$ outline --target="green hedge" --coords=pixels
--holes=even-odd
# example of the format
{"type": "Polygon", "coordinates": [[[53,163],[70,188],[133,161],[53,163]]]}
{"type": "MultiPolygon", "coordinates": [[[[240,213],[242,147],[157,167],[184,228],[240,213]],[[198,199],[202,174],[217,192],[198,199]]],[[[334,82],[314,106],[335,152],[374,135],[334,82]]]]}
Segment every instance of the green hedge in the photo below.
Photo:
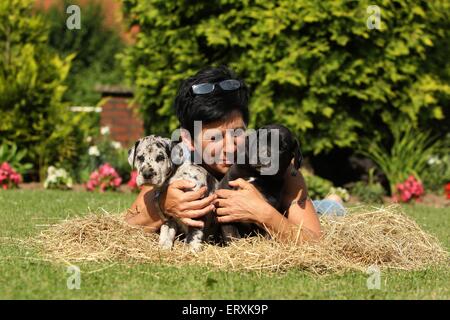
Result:
{"type": "Polygon", "coordinates": [[[34,0],[8,0],[0,2],[0,142],[12,142],[17,144],[19,150],[26,150],[26,155],[22,161],[33,163],[33,171],[29,173],[35,179],[44,177],[48,165],[69,166],[75,163],[79,156],[79,150],[84,144],[84,134],[82,129],[85,124],[82,115],[73,115],[61,101],[66,88],[63,84],[70,68],[71,56],[63,59],[53,53],[47,44],[48,27],[42,16],[33,14],[34,0]]]}
{"type": "Polygon", "coordinates": [[[131,24],[139,24],[141,30],[136,44],[124,52],[121,58],[127,77],[136,88],[147,131],[155,133],[167,133],[178,125],[171,108],[180,81],[207,65],[227,64],[245,78],[251,88],[251,125],[256,126],[271,122],[280,122],[287,125],[297,133],[302,141],[305,152],[319,153],[337,147],[353,147],[363,135],[375,140],[385,138],[389,128],[408,122],[419,128],[434,126],[435,133],[441,134],[448,130],[449,79],[450,69],[449,64],[450,14],[449,1],[376,1],[381,10],[381,29],[368,29],[366,23],[369,16],[367,8],[373,1],[299,0],[261,1],[224,0],[210,1],[123,0],[131,24]]]}

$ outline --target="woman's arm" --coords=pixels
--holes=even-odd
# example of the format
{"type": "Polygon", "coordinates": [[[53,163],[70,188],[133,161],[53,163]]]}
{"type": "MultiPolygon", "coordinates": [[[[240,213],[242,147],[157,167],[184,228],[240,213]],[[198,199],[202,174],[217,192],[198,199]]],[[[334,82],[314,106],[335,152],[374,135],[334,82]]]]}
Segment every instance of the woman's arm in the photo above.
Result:
{"type": "Polygon", "coordinates": [[[136,199],[133,203],[128,211],[128,215],[126,216],[126,220],[129,224],[134,225],[144,226],[144,229],[149,232],[153,232],[158,231],[163,222],[158,212],[158,208],[156,206],[156,201],[154,200],[155,192],[151,186],[143,186],[139,194],[136,199]]]}
{"type": "Polygon", "coordinates": [[[262,220],[259,224],[265,228],[269,233],[273,237],[287,243],[296,243],[296,244],[308,241],[318,240],[320,237],[320,225],[316,225],[315,221],[308,221],[300,216],[305,216],[305,211],[315,211],[313,206],[310,200],[307,200],[304,209],[300,208],[297,204],[293,205],[290,209],[289,218],[284,216],[274,208],[270,207],[264,220],[262,220]]]}
{"type": "Polygon", "coordinates": [[[231,186],[241,188],[238,190],[227,190],[223,189],[215,191],[219,198],[215,201],[217,209],[218,221],[222,223],[233,222],[252,222],[264,227],[270,234],[285,242],[298,242],[315,240],[319,239],[321,234],[320,223],[311,201],[308,199],[306,186],[302,175],[297,171],[289,168],[285,177],[285,184],[283,190],[282,206],[286,209],[286,217],[270,205],[252,184],[241,179],[230,182],[231,186]]]}
{"type": "Polygon", "coordinates": [[[301,172],[295,169],[293,165],[290,166],[286,172],[284,179],[285,182],[282,193],[282,206],[288,221],[295,225],[299,226],[302,225],[305,232],[305,237],[309,233],[308,237],[312,239],[318,239],[321,235],[321,230],[319,218],[311,200],[308,198],[308,190],[303,176],[301,172]]]}

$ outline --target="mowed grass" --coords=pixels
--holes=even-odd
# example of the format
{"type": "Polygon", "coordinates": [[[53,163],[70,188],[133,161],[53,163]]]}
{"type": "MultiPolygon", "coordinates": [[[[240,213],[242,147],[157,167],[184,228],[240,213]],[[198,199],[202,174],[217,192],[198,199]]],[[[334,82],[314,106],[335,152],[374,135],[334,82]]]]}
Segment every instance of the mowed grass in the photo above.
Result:
{"type": "MultiPolygon", "coordinates": [[[[12,239],[22,239],[34,236],[49,224],[57,222],[64,218],[78,216],[103,209],[109,212],[123,212],[132,202],[136,195],[115,193],[95,194],[97,193],[31,190],[0,191],[0,299],[449,299],[450,273],[447,265],[418,272],[383,271],[381,275],[381,290],[368,290],[367,285],[368,274],[357,272],[317,277],[298,270],[293,270],[285,274],[275,275],[260,275],[253,273],[220,272],[197,267],[184,267],[143,264],[130,265],[109,263],[86,263],[78,265],[82,271],[80,289],[68,290],[67,280],[71,273],[67,273],[67,265],[55,264],[40,260],[37,254],[12,239]]],[[[416,205],[407,205],[404,210],[426,230],[437,236],[448,251],[449,245],[449,209],[439,209],[416,205]]]]}

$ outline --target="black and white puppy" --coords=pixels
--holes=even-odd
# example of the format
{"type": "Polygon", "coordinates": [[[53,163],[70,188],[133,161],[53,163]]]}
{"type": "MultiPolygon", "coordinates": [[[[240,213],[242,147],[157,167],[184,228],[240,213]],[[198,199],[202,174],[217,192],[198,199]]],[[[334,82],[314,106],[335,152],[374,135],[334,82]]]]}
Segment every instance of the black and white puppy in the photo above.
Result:
{"type": "MultiPolygon", "coordinates": [[[[244,149],[245,155],[245,160],[243,164],[239,162],[231,166],[229,170],[219,184],[219,189],[233,189],[229,185],[229,181],[241,178],[253,184],[273,207],[280,211],[281,201],[281,194],[284,181],[284,176],[289,166],[293,160],[295,170],[299,170],[303,158],[301,152],[299,142],[288,128],[284,126],[276,124],[270,124],[262,127],[252,134],[246,136],[244,149]]],[[[230,223],[221,225],[222,241],[226,244],[233,238],[239,238],[256,228],[249,223],[230,223]]]]}
{"type": "MultiPolygon", "coordinates": [[[[181,144],[174,143],[169,139],[151,135],[138,140],[128,153],[128,160],[131,166],[137,169],[137,174],[136,182],[138,186],[145,185],[151,185],[159,192],[166,190],[167,186],[171,183],[177,180],[186,180],[194,182],[196,185],[191,189],[194,191],[206,186],[208,195],[214,192],[218,186],[218,181],[202,167],[192,163],[185,155],[181,144]]],[[[202,241],[207,240],[216,233],[215,227],[216,225],[214,212],[209,213],[202,218],[205,224],[204,228],[196,228],[188,227],[179,220],[173,217],[168,216],[164,212],[160,212],[165,223],[161,226],[159,242],[160,246],[165,249],[170,249],[173,245],[176,236],[179,230],[186,235],[186,241],[194,252],[200,250],[202,241]]]]}

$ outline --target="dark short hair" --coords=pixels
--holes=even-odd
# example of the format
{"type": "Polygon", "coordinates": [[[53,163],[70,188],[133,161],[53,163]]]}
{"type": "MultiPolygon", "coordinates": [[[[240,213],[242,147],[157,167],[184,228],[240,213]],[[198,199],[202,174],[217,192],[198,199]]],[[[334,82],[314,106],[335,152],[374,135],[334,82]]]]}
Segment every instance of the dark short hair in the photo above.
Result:
{"type": "Polygon", "coordinates": [[[189,131],[192,136],[194,128],[194,121],[201,121],[206,124],[226,119],[232,111],[239,111],[241,114],[245,123],[248,124],[249,116],[248,104],[249,96],[249,91],[247,86],[243,80],[237,77],[235,73],[225,66],[207,67],[198,72],[193,76],[183,81],[176,96],[174,106],[177,117],[180,123],[181,127],[189,131]],[[202,95],[195,95],[191,89],[192,85],[203,83],[215,83],[228,79],[235,79],[240,81],[241,85],[240,89],[233,91],[223,91],[218,85],[213,93],[202,95]]]}

